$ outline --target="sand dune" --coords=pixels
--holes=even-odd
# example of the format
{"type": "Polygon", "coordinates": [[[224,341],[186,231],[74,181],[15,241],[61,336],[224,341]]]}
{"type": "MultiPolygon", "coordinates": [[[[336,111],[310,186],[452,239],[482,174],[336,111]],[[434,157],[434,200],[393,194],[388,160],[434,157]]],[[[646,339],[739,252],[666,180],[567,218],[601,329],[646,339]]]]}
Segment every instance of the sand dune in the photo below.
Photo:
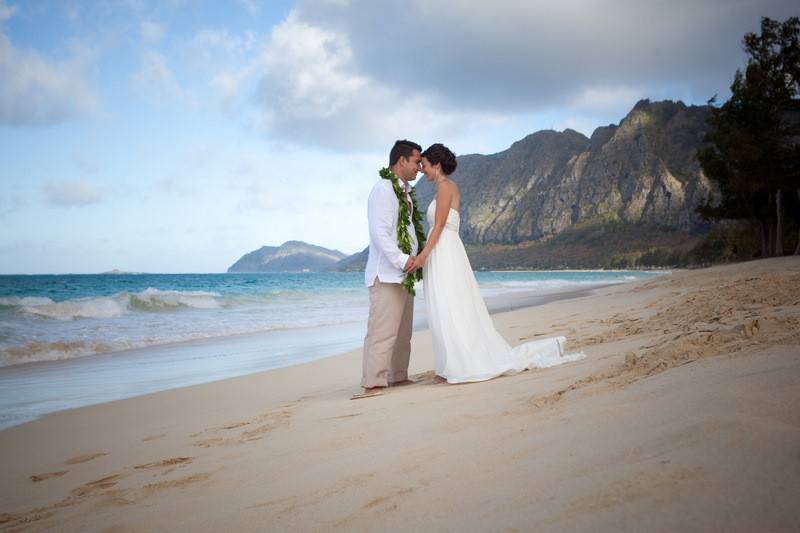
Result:
{"type": "Polygon", "coordinates": [[[418,382],[372,399],[348,401],[359,381],[360,351],[280,370],[58,413],[0,433],[0,529],[10,531],[283,531],[340,530],[514,531],[800,531],[800,269],[800,258],[782,258],[683,272],[638,283],[602,289],[588,296],[494,316],[497,327],[512,344],[546,335],[566,334],[570,350],[583,350],[588,358],[575,363],[467,385],[433,384],[431,340],[426,331],[414,335],[411,368],[418,382]]]}

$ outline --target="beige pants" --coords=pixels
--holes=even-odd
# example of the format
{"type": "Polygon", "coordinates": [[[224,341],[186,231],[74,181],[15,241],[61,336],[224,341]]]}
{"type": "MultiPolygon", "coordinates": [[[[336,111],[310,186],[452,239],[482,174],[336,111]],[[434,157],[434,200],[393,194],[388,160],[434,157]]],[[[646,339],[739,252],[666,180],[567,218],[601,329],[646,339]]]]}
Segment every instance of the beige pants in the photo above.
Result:
{"type": "Polygon", "coordinates": [[[414,298],[398,283],[382,283],[377,278],[369,290],[370,305],[367,332],[364,342],[363,357],[363,374],[361,385],[366,388],[385,386],[408,379],[408,370],[412,329],[414,298]]]}

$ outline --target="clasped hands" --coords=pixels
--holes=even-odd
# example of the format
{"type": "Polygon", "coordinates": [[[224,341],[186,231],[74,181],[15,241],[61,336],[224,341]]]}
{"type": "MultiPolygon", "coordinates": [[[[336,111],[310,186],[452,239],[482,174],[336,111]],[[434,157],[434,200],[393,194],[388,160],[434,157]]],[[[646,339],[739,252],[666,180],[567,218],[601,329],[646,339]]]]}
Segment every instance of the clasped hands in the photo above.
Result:
{"type": "Polygon", "coordinates": [[[426,256],[418,255],[420,256],[415,256],[411,255],[408,259],[404,269],[404,273],[411,273],[423,267],[426,260],[426,256]]]}

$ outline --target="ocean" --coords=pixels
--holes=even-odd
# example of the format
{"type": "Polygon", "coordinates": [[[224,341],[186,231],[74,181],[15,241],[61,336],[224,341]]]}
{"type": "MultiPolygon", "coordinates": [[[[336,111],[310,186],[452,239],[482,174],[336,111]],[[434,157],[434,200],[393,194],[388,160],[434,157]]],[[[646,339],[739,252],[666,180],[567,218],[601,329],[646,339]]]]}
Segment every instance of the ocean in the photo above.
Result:
{"type": "MultiPolygon", "coordinates": [[[[361,273],[265,273],[257,274],[141,274],[0,276],[0,429],[42,416],[48,412],[292,365],[354,349],[362,343],[368,310],[368,296],[361,273]]],[[[650,277],[659,273],[631,271],[580,271],[516,272],[476,272],[476,277],[490,310],[498,311],[535,303],[537,297],[650,277]]],[[[424,291],[420,286],[415,313],[415,329],[425,328],[424,291]]]]}

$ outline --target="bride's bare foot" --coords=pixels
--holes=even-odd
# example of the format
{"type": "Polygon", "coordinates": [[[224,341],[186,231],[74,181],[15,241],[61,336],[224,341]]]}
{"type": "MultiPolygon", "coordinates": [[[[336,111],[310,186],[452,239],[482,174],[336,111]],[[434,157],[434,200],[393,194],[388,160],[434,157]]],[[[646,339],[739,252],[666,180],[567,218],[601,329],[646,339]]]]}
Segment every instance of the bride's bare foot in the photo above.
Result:
{"type": "Polygon", "coordinates": [[[433,384],[438,384],[447,383],[447,380],[444,378],[438,375],[436,375],[433,380],[433,384]]]}

